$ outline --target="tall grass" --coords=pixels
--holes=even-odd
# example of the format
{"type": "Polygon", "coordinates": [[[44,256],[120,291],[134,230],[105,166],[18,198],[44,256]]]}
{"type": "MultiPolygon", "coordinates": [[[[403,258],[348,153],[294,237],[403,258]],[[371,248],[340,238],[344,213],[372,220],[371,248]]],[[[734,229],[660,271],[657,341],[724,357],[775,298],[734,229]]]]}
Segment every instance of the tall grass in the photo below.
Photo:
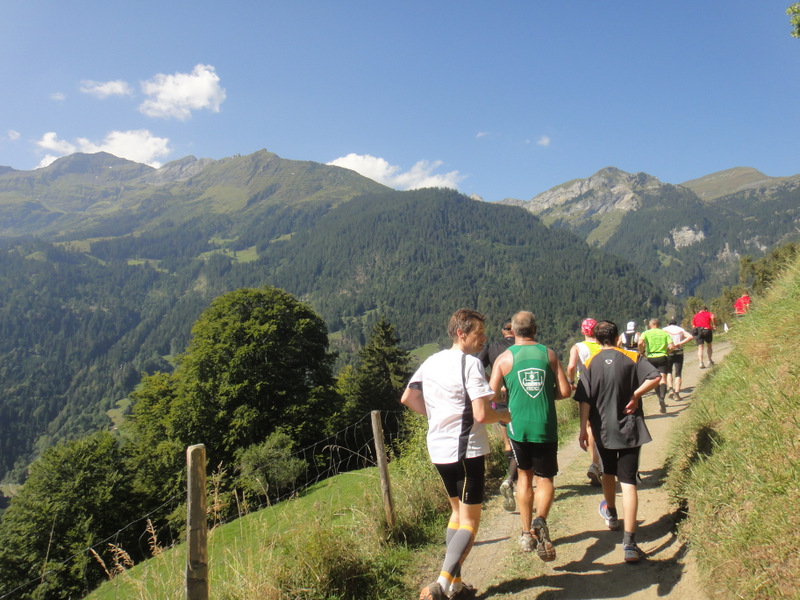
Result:
{"type": "Polygon", "coordinates": [[[797,381],[800,370],[797,335],[800,312],[800,261],[777,283],[764,299],[755,302],[750,314],[735,323],[730,333],[735,348],[697,388],[690,419],[674,438],[668,486],[688,515],[683,527],[710,595],[721,598],[763,599],[800,597],[800,392],[797,381]]]}

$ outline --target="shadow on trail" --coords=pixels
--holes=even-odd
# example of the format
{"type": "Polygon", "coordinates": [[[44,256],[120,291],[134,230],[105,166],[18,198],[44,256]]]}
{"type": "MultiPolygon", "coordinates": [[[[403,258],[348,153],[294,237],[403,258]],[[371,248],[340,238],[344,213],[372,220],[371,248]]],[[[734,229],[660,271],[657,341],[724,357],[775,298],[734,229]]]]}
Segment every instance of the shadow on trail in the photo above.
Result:
{"type": "Polygon", "coordinates": [[[684,568],[682,561],[687,549],[683,543],[665,559],[658,558],[668,549],[680,543],[675,533],[676,524],[683,516],[677,511],[639,528],[637,538],[641,546],[648,548],[648,555],[639,564],[631,565],[622,562],[621,533],[604,530],[593,530],[559,539],[559,544],[568,544],[589,540],[593,541],[580,559],[553,568],[552,572],[529,578],[516,578],[491,586],[478,595],[477,599],[487,599],[498,595],[519,594],[529,589],[532,593],[528,597],[540,600],[574,600],[600,598],[621,598],[657,585],[657,596],[667,596],[681,579],[684,568]],[[599,561],[610,554],[613,560],[620,560],[614,564],[603,564],[599,561]],[[650,543],[659,539],[662,543],[653,548],[650,543]]]}

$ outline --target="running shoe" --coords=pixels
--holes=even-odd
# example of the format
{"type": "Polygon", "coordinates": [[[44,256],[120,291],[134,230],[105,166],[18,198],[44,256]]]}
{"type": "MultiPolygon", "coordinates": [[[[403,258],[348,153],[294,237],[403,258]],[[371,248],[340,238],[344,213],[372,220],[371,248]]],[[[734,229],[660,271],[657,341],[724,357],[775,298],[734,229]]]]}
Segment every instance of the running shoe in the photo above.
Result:
{"type": "Polygon", "coordinates": [[[659,412],[662,414],[666,413],[666,405],[664,401],[659,401],[659,412]]]}
{"type": "Polygon", "coordinates": [[[532,535],[536,538],[538,555],[541,560],[548,562],[555,560],[556,556],[556,550],[549,536],[549,529],[543,517],[536,517],[533,522],[532,529],[532,535]]]}
{"type": "Polygon", "coordinates": [[[520,537],[519,542],[520,548],[524,553],[535,551],[537,545],[536,540],[532,537],[531,532],[523,532],[520,537]]]}
{"type": "Polygon", "coordinates": [[[514,495],[514,485],[508,480],[504,480],[500,487],[500,493],[504,496],[503,507],[507,512],[514,512],[516,509],[516,503],[514,495]]]}
{"type": "Polygon", "coordinates": [[[472,586],[463,582],[461,589],[457,592],[450,596],[450,600],[471,600],[475,598],[477,594],[477,590],[472,586]]]}
{"type": "Polygon", "coordinates": [[[617,517],[617,513],[616,508],[612,508],[608,507],[606,500],[602,500],[598,510],[601,517],[605,520],[607,527],[611,530],[616,530],[620,528],[620,523],[617,517]]]}
{"type": "Polygon", "coordinates": [[[715,366],[715,362],[713,360],[709,360],[709,366],[711,367],[715,366]]]}
{"type": "Polygon", "coordinates": [[[602,473],[598,464],[592,463],[589,468],[587,472],[587,477],[589,478],[591,486],[600,487],[602,484],[602,473]]]}
{"type": "Polygon", "coordinates": [[[644,554],[635,542],[630,542],[623,545],[624,561],[627,563],[637,563],[644,554]]]}
{"type": "Polygon", "coordinates": [[[705,369],[706,368],[705,364],[701,363],[700,364],[699,368],[701,369],[705,369]]]}
{"type": "Polygon", "coordinates": [[[438,582],[433,582],[426,587],[422,590],[420,596],[420,600],[448,600],[446,595],[441,586],[438,582]]]}

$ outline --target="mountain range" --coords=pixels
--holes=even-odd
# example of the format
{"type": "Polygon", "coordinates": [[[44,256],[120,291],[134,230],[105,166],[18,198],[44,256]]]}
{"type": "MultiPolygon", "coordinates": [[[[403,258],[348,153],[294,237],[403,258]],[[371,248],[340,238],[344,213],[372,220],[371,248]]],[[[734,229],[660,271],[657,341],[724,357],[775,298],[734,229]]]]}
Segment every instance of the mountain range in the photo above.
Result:
{"type": "Polygon", "coordinates": [[[563,353],[575,339],[580,321],[589,314],[622,322],[675,311],[683,297],[701,290],[715,291],[735,279],[739,254],[755,255],[796,234],[799,178],[767,178],[756,171],[736,169],[674,187],[643,173],[631,175],[610,167],[586,180],[569,182],[524,202],[485,203],[444,188],[397,192],[344,168],[286,159],[264,151],[217,160],[187,157],[156,169],[106,154],[74,154],[32,172],[0,167],[0,370],[5,382],[0,404],[0,479],[22,480],[25,466],[39,451],[60,440],[110,426],[128,407],[126,398],[143,374],[170,370],[189,340],[192,324],[215,296],[240,287],[279,286],[307,302],[325,319],[341,365],[351,362],[380,315],[392,322],[408,350],[431,342],[446,343],[445,320],[457,307],[473,307],[487,314],[490,339],[506,317],[522,307],[534,310],[540,321],[540,340],[563,353]]]}
{"type": "Polygon", "coordinates": [[[609,166],[586,179],[574,180],[548,190],[527,201],[503,200],[504,204],[519,206],[538,216],[547,226],[567,229],[579,235],[589,244],[633,261],[642,271],[661,283],[673,294],[683,297],[692,295],[707,296],[715,294],[721,286],[736,283],[738,258],[747,255],[756,258],[772,247],[798,238],[797,226],[800,221],[800,175],[789,177],[769,177],[752,168],[734,168],[676,185],[662,183],[656,177],[643,173],[631,174],[609,166]]]}

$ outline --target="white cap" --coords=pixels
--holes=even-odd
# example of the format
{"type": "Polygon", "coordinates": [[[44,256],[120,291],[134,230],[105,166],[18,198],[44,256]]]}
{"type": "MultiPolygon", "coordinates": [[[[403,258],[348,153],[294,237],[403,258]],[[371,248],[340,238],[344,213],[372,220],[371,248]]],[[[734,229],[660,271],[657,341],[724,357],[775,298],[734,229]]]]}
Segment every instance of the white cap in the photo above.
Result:
{"type": "Polygon", "coordinates": [[[629,321],[626,328],[626,332],[634,332],[636,327],[636,322],[634,321],[629,321]]]}

